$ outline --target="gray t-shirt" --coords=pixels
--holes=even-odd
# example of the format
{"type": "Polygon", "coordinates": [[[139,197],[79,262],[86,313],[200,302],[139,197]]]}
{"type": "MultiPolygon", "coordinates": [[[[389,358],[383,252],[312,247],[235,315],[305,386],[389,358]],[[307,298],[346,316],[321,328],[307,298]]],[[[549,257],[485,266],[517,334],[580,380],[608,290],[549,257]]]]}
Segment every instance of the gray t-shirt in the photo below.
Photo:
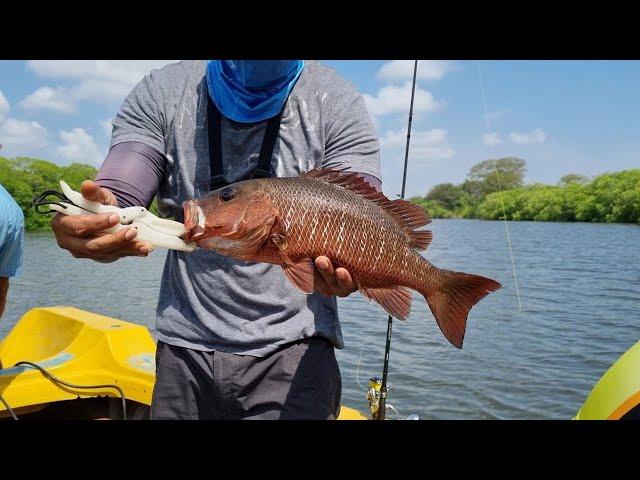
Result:
{"type": "MultiPolygon", "coordinates": [[[[260,357],[269,354],[281,345],[316,335],[325,337],[340,349],[343,345],[335,297],[325,297],[318,293],[305,295],[290,284],[280,266],[236,260],[206,250],[199,249],[190,253],[171,251],[167,253],[157,310],[157,333],[160,340],[177,346],[206,351],[214,350],[260,357]]],[[[182,201],[205,195],[209,190],[210,172],[208,143],[206,61],[183,61],[151,72],[129,94],[113,122],[111,147],[124,142],[141,142],[163,154],[166,160],[157,195],[159,209],[163,215],[183,221],[182,201]]],[[[379,147],[375,130],[362,98],[354,87],[329,68],[316,62],[307,62],[286,103],[272,159],[272,169],[279,177],[290,177],[334,161],[349,166],[353,170],[380,178],[379,147]]],[[[256,166],[267,122],[255,124],[239,124],[223,117],[221,141],[225,178],[230,183],[243,177],[256,166]]]]}

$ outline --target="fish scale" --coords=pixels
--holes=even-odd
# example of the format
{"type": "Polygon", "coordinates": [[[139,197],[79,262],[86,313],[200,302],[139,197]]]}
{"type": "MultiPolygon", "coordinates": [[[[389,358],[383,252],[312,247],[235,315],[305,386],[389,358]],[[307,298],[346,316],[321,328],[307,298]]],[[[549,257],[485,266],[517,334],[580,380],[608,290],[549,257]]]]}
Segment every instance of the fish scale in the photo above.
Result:
{"type": "MultiPolygon", "coordinates": [[[[408,241],[406,236],[387,212],[372,202],[355,193],[325,182],[309,179],[280,179],[260,179],[265,185],[268,195],[275,208],[282,212],[289,239],[288,248],[290,257],[329,255],[334,254],[336,263],[346,268],[351,267],[360,284],[370,286],[397,285],[403,272],[393,270],[388,267],[398,261],[398,254],[408,250],[408,241]],[[386,251],[380,252],[382,270],[371,271],[375,246],[384,243],[387,247],[386,251]],[[338,235],[342,228],[343,235],[338,235]]],[[[419,282],[422,259],[418,253],[407,257],[403,280],[410,279],[412,284],[419,282]]]]}

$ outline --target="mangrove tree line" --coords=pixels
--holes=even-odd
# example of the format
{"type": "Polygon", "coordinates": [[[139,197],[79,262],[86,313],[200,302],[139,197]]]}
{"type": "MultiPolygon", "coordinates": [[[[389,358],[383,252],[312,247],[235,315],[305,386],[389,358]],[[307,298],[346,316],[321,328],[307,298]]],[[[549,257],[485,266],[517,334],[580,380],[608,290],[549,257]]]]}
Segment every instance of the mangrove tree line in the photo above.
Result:
{"type": "MultiPolygon", "coordinates": [[[[425,196],[412,197],[412,201],[423,206],[433,218],[476,218],[494,220],[503,219],[503,204],[507,220],[610,222],[633,223],[640,224],[640,169],[634,169],[602,174],[591,179],[579,174],[569,174],[561,178],[557,185],[532,184],[524,185],[526,162],[520,158],[509,157],[496,160],[486,160],[472,167],[465,181],[460,184],[445,183],[434,186],[425,196]]],[[[49,230],[50,216],[36,214],[31,206],[34,196],[46,190],[59,190],[59,181],[64,180],[73,188],[77,190],[83,180],[94,178],[97,171],[93,166],[75,163],[64,167],[45,160],[20,157],[11,159],[0,157],[0,182],[15,199],[24,212],[26,230],[49,230]]],[[[157,214],[154,202],[150,209],[157,214]]]]}
{"type": "Polygon", "coordinates": [[[503,219],[505,215],[507,220],[604,222],[614,223],[640,223],[640,169],[633,169],[599,175],[591,179],[579,174],[569,174],[562,177],[556,185],[533,184],[525,186],[523,182],[526,171],[526,162],[520,158],[508,157],[495,160],[486,160],[472,167],[465,181],[458,185],[447,183],[436,185],[423,197],[412,197],[412,201],[422,205],[433,218],[475,218],[491,220],[503,219]]]}

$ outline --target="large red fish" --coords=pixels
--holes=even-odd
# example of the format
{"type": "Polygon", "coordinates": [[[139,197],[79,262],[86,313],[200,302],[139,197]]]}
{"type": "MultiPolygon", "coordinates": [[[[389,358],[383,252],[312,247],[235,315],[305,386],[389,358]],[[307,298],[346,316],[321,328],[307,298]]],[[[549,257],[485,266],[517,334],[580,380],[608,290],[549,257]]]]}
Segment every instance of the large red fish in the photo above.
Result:
{"type": "Polygon", "coordinates": [[[411,307],[411,288],[424,296],[443,334],[455,347],[462,348],[468,313],[472,306],[488,294],[501,286],[498,282],[481,276],[439,269],[424,259],[418,251],[426,249],[432,239],[432,231],[416,230],[431,222],[423,208],[404,200],[390,200],[373,188],[359,174],[329,169],[315,169],[298,177],[257,179],[239,182],[215,191],[202,198],[184,203],[185,227],[184,241],[197,241],[198,246],[246,261],[264,262],[281,265],[291,283],[306,293],[314,292],[314,258],[325,255],[337,266],[346,268],[364,296],[378,303],[393,317],[403,320],[408,317],[411,307]]]}

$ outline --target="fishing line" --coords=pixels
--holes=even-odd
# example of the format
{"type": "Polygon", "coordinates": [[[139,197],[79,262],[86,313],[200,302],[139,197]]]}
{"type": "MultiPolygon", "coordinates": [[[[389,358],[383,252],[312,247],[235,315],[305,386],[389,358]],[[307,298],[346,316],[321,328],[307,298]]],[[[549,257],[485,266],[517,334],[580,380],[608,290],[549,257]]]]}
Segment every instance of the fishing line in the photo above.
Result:
{"type": "Polygon", "coordinates": [[[364,389],[364,387],[361,383],[359,379],[359,371],[361,363],[363,350],[364,346],[366,340],[368,340],[368,337],[362,342],[356,370],[356,380],[358,384],[361,389],[364,389]]]}
{"type": "MultiPolygon", "coordinates": [[[[497,164],[497,159],[494,150],[493,142],[489,142],[489,147],[491,155],[494,159],[494,164],[497,184],[499,191],[499,196],[503,213],[503,218],[510,257],[519,311],[522,311],[522,307],[519,287],[514,257],[509,228],[506,216],[506,212],[504,200],[500,182],[499,172],[497,164]]],[[[484,84],[480,66],[480,62],[476,59],[476,65],[477,69],[483,105],[484,111],[484,117],[486,134],[489,135],[493,133],[490,122],[487,105],[484,84]]]]}
{"type": "Polygon", "coordinates": [[[360,388],[366,390],[365,386],[360,382],[359,377],[359,372],[363,355],[363,351],[365,343],[366,344],[368,344],[369,339],[373,338],[373,334],[369,334],[362,342],[361,344],[360,351],[356,368],[356,380],[360,388]]]}

